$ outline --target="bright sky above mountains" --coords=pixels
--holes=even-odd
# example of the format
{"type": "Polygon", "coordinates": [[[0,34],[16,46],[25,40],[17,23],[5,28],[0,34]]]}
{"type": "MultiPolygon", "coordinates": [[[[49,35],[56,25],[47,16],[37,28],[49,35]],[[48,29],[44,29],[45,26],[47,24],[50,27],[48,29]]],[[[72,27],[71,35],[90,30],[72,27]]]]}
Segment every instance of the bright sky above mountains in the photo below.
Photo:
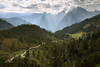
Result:
{"type": "Polygon", "coordinates": [[[36,13],[40,12],[55,13],[59,12],[66,8],[66,10],[67,10],[74,6],[79,6],[89,10],[100,10],[100,0],[0,0],[0,12],[17,12],[21,13],[30,12],[31,13],[38,12],[36,13]]]}

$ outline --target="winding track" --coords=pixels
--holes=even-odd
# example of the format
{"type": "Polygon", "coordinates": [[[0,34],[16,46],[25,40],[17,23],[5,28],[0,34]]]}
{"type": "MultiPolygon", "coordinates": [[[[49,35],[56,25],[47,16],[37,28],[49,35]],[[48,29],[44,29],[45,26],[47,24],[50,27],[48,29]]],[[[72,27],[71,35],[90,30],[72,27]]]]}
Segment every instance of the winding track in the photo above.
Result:
{"type": "Polygon", "coordinates": [[[40,45],[33,47],[31,47],[27,50],[25,51],[21,54],[15,55],[15,56],[11,58],[4,62],[9,62],[10,63],[11,62],[17,57],[21,56],[22,58],[26,57],[24,56],[28,50],[35,49],[40,47],[40,45]]]}

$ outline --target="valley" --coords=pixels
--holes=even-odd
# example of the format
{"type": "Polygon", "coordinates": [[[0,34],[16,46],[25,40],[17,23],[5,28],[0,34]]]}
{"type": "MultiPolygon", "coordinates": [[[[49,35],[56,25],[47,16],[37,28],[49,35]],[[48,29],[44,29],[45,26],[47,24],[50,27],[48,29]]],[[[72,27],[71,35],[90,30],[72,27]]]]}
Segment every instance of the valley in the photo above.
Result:
{"type": "Polygon", "coordinates": [[[0,67],[100,67],[100,0],[0,0],[0,67]]]}
{"type": "Polygon", "coordinates": [[[66,27],[71,26],[73,24],[78,23],[88,18],[90,18],[99,14],[100,14],[100,11],[88,11],[85,9],[80,7],[70,6],[69,5],[69,9],[67,8],[62,9],[61,11],[55,14],[45,12],[41,13],[20,13],[8,12],[4,12],[0,13],[0,18],[6,20],[6,21],[14,26],[17,26],[23,24],[34,24],[40,26],[40,27],[45,29],[49,31],[54,33],[55,32],[59,30],[61,30],[66,27]]]}
{"type": "Polygon", "coordinates": [[[98,15],[91,18],[85,20],[79,23],[73,24],[72,26],[66,27],[62,30],[60,30],[54,33],[48,31],[36,25],[30,24],[23,24],[16,27],[9,28],[5,30],[0,30],[0,67],[99,67],[100,65],[100,29],[99,31],[100,25],[100,15],[98,15]]]}

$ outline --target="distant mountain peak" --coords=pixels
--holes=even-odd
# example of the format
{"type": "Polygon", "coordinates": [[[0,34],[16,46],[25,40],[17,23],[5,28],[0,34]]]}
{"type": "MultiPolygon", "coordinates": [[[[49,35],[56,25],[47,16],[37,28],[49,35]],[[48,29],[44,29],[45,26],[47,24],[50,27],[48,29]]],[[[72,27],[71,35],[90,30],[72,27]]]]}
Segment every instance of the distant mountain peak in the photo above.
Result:
{"type": "Polygon", "coordinates": [[[98,14],[100,14],[100,11],[91,11],[93,12],[88,11],[85,9],[81,7],[77,6],[72,6],[71,8],[69,7],[70,8],[65,8],[57,14],[53,14],[45,12],[43,13],[5,13],[3,14],[2,12],[1,17],[3,16],[4,19],[15,26],[17,26],[23,24],[34,24],[39,26],[47,30],[54,32],[58,30],[60,30],[67,26],[69,26],[75,23],[82,21],[86,19],[94,16],[98,14]]]}
{"type": "Polygon", "coordinates": [[[56,28],[56,30],[60,30],[64,28],[65,27],[69,26],[73,24],[78,23],[88,18],[90,18],[98,14],[100,14],[100,11],[96,12],[98,11],[94,11],[90,12],[85,9],[78,6],[76,7],[74,7],[69,10],[70,11],[66,13],[61,21],[56,28]]]}

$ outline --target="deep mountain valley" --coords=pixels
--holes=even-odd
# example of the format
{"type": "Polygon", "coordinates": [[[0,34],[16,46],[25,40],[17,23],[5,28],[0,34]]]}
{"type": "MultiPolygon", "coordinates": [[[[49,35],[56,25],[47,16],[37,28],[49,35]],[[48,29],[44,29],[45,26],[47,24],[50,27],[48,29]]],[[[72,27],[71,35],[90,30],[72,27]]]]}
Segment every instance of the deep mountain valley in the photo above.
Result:
{"type": "Polygon", "coordinates": [[[73,24],[72,26],[66,27],[62,30],[58,31],[54,33],[48,31],[36,25],[30,24],[23,24],[16,27],[8,23],[7,22],[7,21],[1,20],[0,23],[5,22],[6,22],[4,25],[1,26],[5,27],[4,26],[8,28],[5,30],[0,30],[0,67],[100,67],[100,15],[98,15],[92,18],[87,19],[79,23],[73,24]],[[8,27],[7,26],[10,26],[10,28],[8,27]],[[5,25],[6,23],[6,26],[5,25]]]}

